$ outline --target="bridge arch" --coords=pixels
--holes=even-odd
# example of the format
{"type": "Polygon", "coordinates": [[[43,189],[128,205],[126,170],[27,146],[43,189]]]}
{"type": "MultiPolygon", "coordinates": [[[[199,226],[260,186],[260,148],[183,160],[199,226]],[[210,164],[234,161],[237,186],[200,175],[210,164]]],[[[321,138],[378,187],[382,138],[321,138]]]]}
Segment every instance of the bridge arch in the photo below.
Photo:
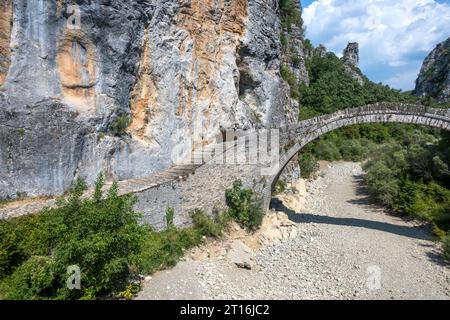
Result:
{"type": "Polygon", "coordinates": [[[361,107],[341,110],[332,114],[321,116],[303,121],[291,126],[281,129],[281,136],[282,138],[281,145],[279,166],[276,174],[270,177],[267,187],[270,189],[265,190],[264,208],[269,208],[271,199],[271,195],[281,174],[291,160],[308,144],[326,133],[345,127],[358,124],[373,123],[394,123],[417,124],[450,131],[450,109],[441,109],[426,107],[421,105],[417,105],[400,103],[377,103],[361,107]]]}

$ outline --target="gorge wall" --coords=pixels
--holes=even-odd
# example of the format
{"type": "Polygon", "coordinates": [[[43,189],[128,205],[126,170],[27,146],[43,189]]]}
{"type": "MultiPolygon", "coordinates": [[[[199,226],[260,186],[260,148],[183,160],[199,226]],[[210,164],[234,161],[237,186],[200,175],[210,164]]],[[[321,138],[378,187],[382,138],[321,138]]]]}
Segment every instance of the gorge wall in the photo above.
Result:
{"type": "MultiPolygon", "coordinates": [[[[291,96],[289,85],[281,78],[280,69],[283,62],[289,66],[299,81],[308,81],[302,44],[303,37],[297,23],[284,19],[277,0],[107,0],[0,0],[0,198],[14,197],[21,193],[30,196],[60,193],[68,189],[75,177],[85,177],[90,184],[102,170],[109,179],[120,180],[148,176],[165,170],[190,155],[193,146],[213,143],[223,130],[279,127],[298,121],[298,104],[291,96]],[[292,48],[286,51],[280,40],[282,32],[291,40],[292,48]],[[124,122],[122,133],[112,130],[124,122]]],[[[301,8],[297,5],[299,17],[301,8]]]]}
{"type": "Polygon", "coordinates": [[[431,97],[442,103],[450,102],[450,37],[447,40],[437,45],[435,49],[428,55],[423,63],[419,76],[416,82],[415,94],[422,97],[431,97]]]}

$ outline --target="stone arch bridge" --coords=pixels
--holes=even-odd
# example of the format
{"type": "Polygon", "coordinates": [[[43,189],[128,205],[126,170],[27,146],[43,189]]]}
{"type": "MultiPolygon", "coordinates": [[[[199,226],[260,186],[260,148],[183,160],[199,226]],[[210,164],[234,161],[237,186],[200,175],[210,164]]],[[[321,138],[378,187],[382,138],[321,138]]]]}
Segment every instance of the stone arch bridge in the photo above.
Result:
{"type": "MultiPolygon", "coordinates": [[[[144,213],[145,220],[159,228],[163,228],[165,224],[165,208],[170,207],[176,209],[175,224],[179,226],[185,226],[190,224],[189,212],[198,208],[210,213],[225,208],[225,190],[230,187],[235,180],[241,180],[245,187],[253,189],[260,198],[265,209],[269,208],[272,192],[283,170],[304,146],[326,133],[347,126],[366,123],[402,123],[422,125],[450,131],[450,109],[438,109],[415,105],[399,103],[378,103],[362,107],[342,110],[335,113],[307,120],[288,126],[276,129],[276,137],[272,134],[268,153],[272,155],[269,162],[258,161],[258,159],[249,160],[251,140],[256,135],[246,132],[237,139],[243,143],[240,150],[235,139],[221,144],[219,149],[214,145],[193,154],[194,163],[176,166],[165,172],[146,178],[128,180],[119,182],[121,193],[134,193],[139,198],[136,209],[144,213]],[[245,161],[227,161],[241,156],[246,153],[245,161]]],[[[15,208],[0,209],[0,218],[31,213],[45,206],[54,205],[54,200],[50,200],[38,205],[32,204],[15,208]]],[[[268,140],[267,136],[262,139],[264,143],[268,140]]]]}

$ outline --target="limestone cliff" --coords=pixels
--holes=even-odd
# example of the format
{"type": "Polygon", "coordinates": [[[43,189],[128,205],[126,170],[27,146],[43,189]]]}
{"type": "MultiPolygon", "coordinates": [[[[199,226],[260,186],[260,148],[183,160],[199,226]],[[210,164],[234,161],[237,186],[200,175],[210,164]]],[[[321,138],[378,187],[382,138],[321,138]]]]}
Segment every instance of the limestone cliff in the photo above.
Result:
{"type": "Polygon", "coordinates": [[[429,96],[436,99],[440,102],[450,102],[450,38],[445,41],[437,45],[435,49],[427,56],[423,63],[420,73],[416,82],[415,94],[418,96],[425,97],[429,96]]]}
{"type": "Polygon", "coordinates": [[[298,30],[284,23],[278,0],[109,0],[0,0],[0,197],[14,197],[18,192],[30,196],[59,193],[67,189],[76,177],[81,176],[92,182],[101,170],[110,178],[119,179],[147,176],[167,169],[178,159],[189,156],[193,144],[209,144],[225,129],[236,128],[244,129],[277,127],[297,120],[298,105],[291,99],[289,85],[281,78],[280,69],[286,55],[281,42],[282,29],[293,38],[291,50],[295,50],[295,63],[290,64],[299,81],[307,81],[302,50],[302,37],[298,30]],[[123,130],[112,130],[125,123],[123,130]]]}

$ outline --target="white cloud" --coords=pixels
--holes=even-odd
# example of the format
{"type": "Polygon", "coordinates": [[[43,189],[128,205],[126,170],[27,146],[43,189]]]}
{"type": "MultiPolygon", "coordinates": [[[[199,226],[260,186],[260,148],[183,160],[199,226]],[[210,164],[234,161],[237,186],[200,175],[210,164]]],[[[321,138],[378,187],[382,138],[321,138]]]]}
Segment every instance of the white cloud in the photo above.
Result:
{"type": "Polygon", "coordinates": [[[401,88],[405,90],[412,89],[413,89],[416,78],[417,79],[419,71],[417,70],[408,70],[401,73],[398,73],[391,77],[384,80],[383,83],[384,83],[394,88],[401,88]],[[411,81],[413,81],[412,86],[411,85],[411,81]]]}
{"type": "Polygon", "coordinates": [[[316,44],[323,43],[328,49],[340,54],[349,41],[355,41],[360,43],[361,67],[367,73],[370,79],[387,83],[394,87],[408,90],[414,87],[415,75],[412,79],[407,78],[417,73],[424,58],[437,44],[450,36],[450,3],[439,3],[433,0],[317,0],[304,9],[303,17],[307,28],[307,36],[316,44]]]}

